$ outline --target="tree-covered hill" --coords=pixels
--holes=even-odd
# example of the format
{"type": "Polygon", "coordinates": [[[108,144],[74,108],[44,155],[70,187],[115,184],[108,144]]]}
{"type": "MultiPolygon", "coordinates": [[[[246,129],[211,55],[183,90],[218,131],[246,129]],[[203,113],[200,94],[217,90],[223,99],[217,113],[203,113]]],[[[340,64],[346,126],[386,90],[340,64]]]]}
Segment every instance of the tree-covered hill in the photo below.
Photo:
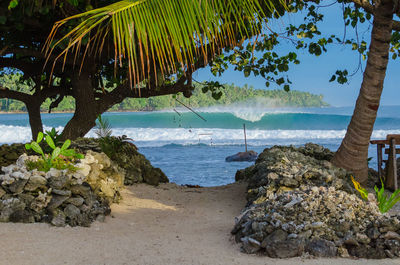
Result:
{"type": "MultiPolygon", "coordinates": [[[[270,90],[256,89],[247,86],[239,87],[231,84],[222,89],[222,95],[220,99],[216,100],[212,97],[211,92],[203,93],[200,85],[198,85],[190,98],[186,98],[181,95],[177,95],[176,98],[183,103],[191,107],[206,107],[220,105],[228,105],[236,103],[253,104],[256,100],[257,104],[274,107],[318,107],[329,106],[329,104],[323,101],[323,95],[317,95],[306,92],[294,91],[287,92],[283,90],[270,90]]],[[[149,111],[154,110],[169,109],[182,106],[172,95],[159,96],[148,98],[128,98],[119,104],[112,107],[110,111],[149,111]]],[[[26,107],[22,102],[10,99],[0,99],[0,111],[7,112],[22,112],[26,111],[26,107]]],[[[16,83],[18,83],[16,90],[27,92],[29,91],[29,83],[22,84],[15,81],[18,76],[14,75],[0,77],[0,84],[4,84],[9,87],[16,83]]],[[[74,98],[70,97],[66,97],[53,111],[73,111],[75,106],[74,98]]],[[[41,106],[42,111],[47,112],[51,103],[49,98],[41,106]]]]}

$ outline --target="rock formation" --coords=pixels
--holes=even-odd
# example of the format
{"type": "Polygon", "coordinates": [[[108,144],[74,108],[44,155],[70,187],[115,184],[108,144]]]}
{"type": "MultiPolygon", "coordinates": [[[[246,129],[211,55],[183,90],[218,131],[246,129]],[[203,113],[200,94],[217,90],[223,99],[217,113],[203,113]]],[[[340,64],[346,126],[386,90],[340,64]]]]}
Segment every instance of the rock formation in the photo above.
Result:
{"type": "Polygon", "coordinates": [[[237,242],[241,242],[243,251],[250,253],[262,253],[271,257],[280,258],[285,258],[303,255],[307,253],[315,256],[326,257],[340,256],[345,257],[351,256],[369,258],[400,257],[400,215],[380,214],[376,201],[371,197],[371,201],[362,200],[350,181],[350,175],[344,170],[333,166],[328,160],[332,157],[333,153],[323,147],[313,144],[307,144],[301,148],[276,146],[264,150],[259,156],[254,166],[238,171],[236,175],[236,180],[243,180],[248,181],[247,206],[237,219],[236,224],[232,232],[235,236],[237,242]]]}

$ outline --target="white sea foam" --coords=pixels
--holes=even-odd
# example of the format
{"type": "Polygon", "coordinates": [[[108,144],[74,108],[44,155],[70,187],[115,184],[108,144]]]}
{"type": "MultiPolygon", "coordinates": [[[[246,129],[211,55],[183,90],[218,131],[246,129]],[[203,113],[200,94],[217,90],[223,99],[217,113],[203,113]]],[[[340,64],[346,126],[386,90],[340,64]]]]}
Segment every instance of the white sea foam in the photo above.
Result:
{"type": "MultiPolygon", "coordinates": [[[[31,129],[30,127],[18,126],[8,125],[4,125],[0,124],[0,143],[2,144],[6,143],[11,144],[9,143],[27,142],[31,141],[32,138],[31,129]]],[[[55,129],[59,130],[57,131],[62,131],[63,127],[59,127],[55,129]]],[[[49,130],[52,128],[45,126],[44,127],[45,130],[49,130]]]]}
{"type": "MultiPolygon", "coordinates": [[[[210,145],[230,145],[243,144],[243,130],[239,129],[224,129],[202,128],[195,128],[190,130],[182,128],[113,128],[113,135],[126,135],[134,140],[140,146],[161,146],[173,143],[188,145],[200,143],[210,145]]],[[[309,141],[318,142],[339,143],[345,134],[346,130],[247,130],[247,139],[249,144],[257,146],[276,144],[301,144],[309,141]]],[[[31,132],[29,127],[18,126],[0,125],[0,143],[4,143],[27,142],[31,140],[31,132]]],[[[375,139],[384,139],[387,134],[400,134],[400,130],[375,130],[371,137],[375,139]]],[[[94,131],[90,131],[86,136],[95,137],[94,131]]],[[[62,131],[62,126],[56,129],[62,131]]],[[[45,127],[46,130],[50,128],[45,127]]]]}

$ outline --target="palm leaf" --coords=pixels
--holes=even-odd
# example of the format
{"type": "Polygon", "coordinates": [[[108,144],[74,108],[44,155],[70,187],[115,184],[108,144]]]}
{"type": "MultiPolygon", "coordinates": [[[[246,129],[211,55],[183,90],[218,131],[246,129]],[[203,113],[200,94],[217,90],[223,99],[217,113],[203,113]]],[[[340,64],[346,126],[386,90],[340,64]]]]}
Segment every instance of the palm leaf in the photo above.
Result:
{"type": "Polygon", "coordinates": [[[202,54],[206,63],[208,53],[214,54],[216,50],[224,47],[236,45],[241,38],[247,38],[259,33],[262,20],[265,16],[262,6],[266,6],[270,12],[275,9],[271,0],[130,0],[124,0],[110,5],[70,17],[60,21],[55,24],[46,42],[45,51],[49,58],[56,47],[65,45],[66,47],[58,56],[54,63],[60,58],[64,58],[64,64],[70,50],[76,56],[82,45],[86,44],[85,56],[88,49],[95,54],[101,53],[106,38],[111,37],[114,47],[115,58],[113,62],[121,67],[127,61],[129,79],[134,87],[149,76],[151,72],[161,71],[161,75],[175,73],[180,69],[191,69],[196,59],[202,54]],[[81,22],[68,33],[58,40],[56,36],[61,27],[71,20],[77,20],[81,22]]]}

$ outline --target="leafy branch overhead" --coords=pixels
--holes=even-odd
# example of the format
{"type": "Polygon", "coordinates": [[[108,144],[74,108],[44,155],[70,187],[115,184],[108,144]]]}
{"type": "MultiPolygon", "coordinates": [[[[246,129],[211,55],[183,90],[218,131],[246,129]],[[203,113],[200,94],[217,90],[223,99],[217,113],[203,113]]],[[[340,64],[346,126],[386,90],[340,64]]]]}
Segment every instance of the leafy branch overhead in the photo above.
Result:
{"type": "MultiPolygon", "coordinates": [[[[125,0],[64,19],[55,24],[46,43],[46,54],[50,57],[56,47],[60,47],[64,50],[55,58],[65,61],[68,56],[74,56],[81,48],[85,49],[84,56],[88,54],[101,54],[110,48],[108,41],[112,40],[112,50],[114,50],[114,65],[121,67],[127,66],[127,73],[132,87],[138,87],[144,79],[150,82],[150,73],[159,72],[161,77],[175,73],[182,69],[187,70],[193,69],[200,56],[206,64],[210,54],[219,54],[221,48],[237,45],[239,41],[260,33],[265,16],[264,11],[273,12],[274,8],[271,1],[257,0],[220,0],[208,1],[186,0],[167,0],[163,1],[155,0],[127,1],[125,0]],[[80,23],[61,38],[57,33],[63,27],[68,27],[68,22],[76,20],[80,23]]],[[[157,86],[158,79],[153,80],[157,86]]],[[[81,68],[85,61],[81,60],[81,68]]]]}
{"type": "MultiPolygon", "coordinates": [[[[348,47],[359,54],[359,59],[354,70],[339,69],[333,73],[329,81],[335,81],[341,84],[347,83],[352,75],[363,70],[363,63],[367,58],[368,54],[367,43],[368,33],[371,28],[374,7],[367,1],[349,0],[326,3],[326,1],[315,0],[302,1],[301,0],[289,2],[287,14],[304,12],[304,21],[298,24],[293,23],[287,24],[284,30],[279,32],[270,27],[266,27],[262,32],[253,39],[231,50],[226,54],[220,55],[210,63],[212,72],[216,76],[221,75],[232,64],[235,70],[242,71],[245,78],[251,75],[264,77],[268,88],[272,83],[289,90],[291,82],[287,73],[292,64],[296,65],[300,63],[297,54],[303,50],[311,55],[318,56],[329,51],[333,46],[348,47]],[[340,5],[342,10],[338,20],[343,24],[343,35],[338,36],[329,32],[323,34],[320,29],[324,19],[323,11],[334,5],[340,5]],[[284,43],[289,47],[289,51],[279,52],[277,48],[284,43]]],[[[396,59],[400,54],[400,22],[394,19],[390,51],[392,59],[396,59]]]]}

